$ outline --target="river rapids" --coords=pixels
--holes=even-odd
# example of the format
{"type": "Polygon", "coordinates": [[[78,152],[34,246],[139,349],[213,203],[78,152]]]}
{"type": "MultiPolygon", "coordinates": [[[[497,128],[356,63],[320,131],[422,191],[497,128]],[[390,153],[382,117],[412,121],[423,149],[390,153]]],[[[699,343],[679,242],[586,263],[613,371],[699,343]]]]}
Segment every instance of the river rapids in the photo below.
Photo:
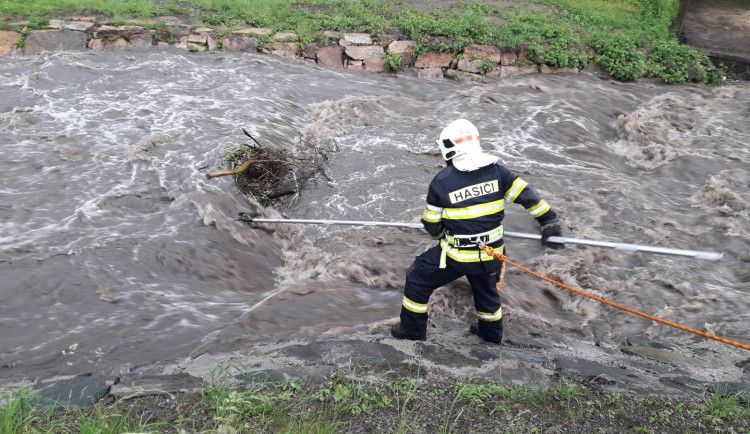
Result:
{"type": "MultiPolygon", "coordinates": [[[[741,342],[750,343],[750,88],[745,82],[721,87],[612,82],[587,75],[518,77],[488,82],[427,81],[406,72],[397,76],[325,70],[309,64],[259,55],[150,53],[136,54],[86,52],[9,57],[0,61],[0,274],[0,377],[126,371],[139,365],[209,352],[241,350],[254,343],[324,335],[386,335],[398,317],[406,267],[434,242],[422,230],[367,227],[268,225],[256,230],[236,220],[241,211],[272,217],[419,222],[429,181],[444,165],[434,142],[441,128],[453,119],[466,118],[478,125],[484,148],[531,184],[558,213],[566,236],[725,253],[719,262],[573,246],[560,251],[545,250],[537,241],[506,238],[510,259],[544,275],[634,309],[741,342]],[[297,152],[313,150],[326,158],[324,173],[302,183],[300,193],[266,209],[238,191],[230,176],[208,180],[205,174],[219,169],[225,151],[247,141],[243,127],[262,144],[297,152]]],[[[673,344],[686,357],[715,357],[729,364],[747,357],[744,351],[660,325],[567,292],[511,268],[501,294],[507,331],[552,337],[563,345],[580,341],[617,345],[635,335],[673,344]]],[[[465,328],[475,319],[469,284],[462,279],[436,291],[431,300],[428,340],[448,329],[465,328]]],[[[539,233],[535,222],[520,206],[510,204],[505,223],[506,231],[539,233]]]]}

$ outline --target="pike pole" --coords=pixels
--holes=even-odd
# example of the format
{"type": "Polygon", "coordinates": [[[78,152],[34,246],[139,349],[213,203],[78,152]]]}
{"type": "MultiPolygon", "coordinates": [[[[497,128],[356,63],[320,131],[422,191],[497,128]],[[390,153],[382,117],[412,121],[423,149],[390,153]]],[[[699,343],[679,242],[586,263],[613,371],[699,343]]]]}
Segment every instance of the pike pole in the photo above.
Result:
{"type": "MultiPolygon", "coordinates": [[[[573,244],[608,248],[629,253],[642,252],[687,257],[712,261],[718,261],[723,257],[723,253],[706,251],[700,251],[623,243],[552,236],[547,240],[556,243],[573,244]]],[[[252,223],[293,224],[309,224],[332,225],[390,227],[423,229],[423,225],[419,223],[364,221],[330,220],[296,219],[273,219],[240,217],[240,221],[252,223]]],[[[505,231],[504,236],[516,238],[541,240],[541,235],[535,234],[505,231]]]]}

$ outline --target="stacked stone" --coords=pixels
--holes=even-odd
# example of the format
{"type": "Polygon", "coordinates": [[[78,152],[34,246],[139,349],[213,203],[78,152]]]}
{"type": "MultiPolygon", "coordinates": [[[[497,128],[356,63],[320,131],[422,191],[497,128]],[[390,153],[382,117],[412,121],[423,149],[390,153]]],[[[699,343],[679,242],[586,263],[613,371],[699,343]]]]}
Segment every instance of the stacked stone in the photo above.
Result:
{"type": "MultiPolygon", "coordinates": [[[[75,51],[88,49],[98,51],[142,51],[156,49],[185,49],[195,52],[214,51],[266,53],[284,58],[306,60],[326,68],[385,73],[385,55],[398,55],[401,59],[400,68],[414,68],[420,78],[469,78],[481,76],[492,79],[521,74],[552,73],[578,73],[577,68],[550,68],[539,64],[526,56],[525,49],[504,51],[491,45],[471,45],[464,48],[460,56],[433,51],[414,56],[417,44],[410,40],[397,40],[394,36],[382,35],[376,38],[366,33],[351,33],[325,32],[326,42],[300,45],[298,35],[290,32],[274,32],[269,28],[246,27],[228,32],[207,27],[192,29],[175,17],[163,16],[146,23],[157,29],[131,25],[117,26],[96,17],[69,17],[63,20],[50,20],[49,29],[27,31],[22,50],[25,55],[50,51],[75,51]]],[[[0,31],[0,56],[16,52],[22,33],[11,31],[0,31]]]]}

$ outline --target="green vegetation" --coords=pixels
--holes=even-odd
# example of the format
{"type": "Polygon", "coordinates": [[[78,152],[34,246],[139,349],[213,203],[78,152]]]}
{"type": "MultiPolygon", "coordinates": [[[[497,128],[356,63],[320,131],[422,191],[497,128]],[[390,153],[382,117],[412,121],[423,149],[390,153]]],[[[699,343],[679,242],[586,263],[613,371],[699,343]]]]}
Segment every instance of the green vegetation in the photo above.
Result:
{"type": "Polygon", "coordinates": [[[599,54],[597,61],[613,78],[623,81],[632,81],[643,75],[646,70],[645,54],[638,50],[634,41],[621,34],[601,36],[594,40],[593,44],[599,54]]]}
{"type": "Polygon", "coordinates": [[[16,393],[6,396],[6,407],[0,411],[0,432],[7,433],[13,433],[20,432],[34,420],[32,413],[33,405],[32,398],[27,391],[21,390],[16,393]]]}
{"type": "Polygon", "coordinates": [[[384,66],[385,70],[389,72],[393,72],[394,73],[401,69],[402,60],[402,56],[399,54],[395,54],[388,52],[383,58],[384,66]]]}
{"type": "Polygon", "coordinates": [[[658,399],[638,399],[597,392],[565,378],[545,389],[495,382],[428,382],[416,375],[397,375],[392,371],[369,372],[359,368],[334,374],[321,384],[305,386],[285,374],[282,381],[272,382],[262,373],[246,374],[246,368],[236,362],[218,366],[202,392],[176,395],[149,396],[117,401],[103,401],[89,408],[72,410],[44,410],[37,407],[38,399],[27,391],[18,391],[6,397],[6,405],[0,408],[0,432],[11,434],[22,433],[227,432],[247,432],[332,433],[357,431],[390,432],[495,432],[498,426],[512,432],[542,432],[551,426],[582,432],[620,432],[624,430],[639,432],[704,432],[711,431],[746,432],[750,427],[750,407],[736,396],[717,393],[705,396],[696,401],[680,402],[658,399]],[[242,378],[245,384],[237,384],[235,378],[242,378]]]}
{"type": "Polygon", "coordinates": [[[699,52],[691,47],[679,44],[676,40],[663,40],[656,43],[647,63],[650,76],[660,78],[667,83],[680,83],[688,81],[707,82],[713,85],[718,85],[723,82],[724,74],[722,67],[718,68],[706,67],[708,62],[707,55],[699,52]]]}
{"type": "Polygon", "coordinates": [[[147,422],[140,418],[132,417],[127,409],[124,414],[117,406],[108,407],[97,405],[87,410],[71,410],[63,412],[40,409],[36,407],[38,403],[38,397],[25,390],[20,390],[5,396],[6,403],[4,408],[0,408],[0,432],[5,434],[28,433],[59,433],[114,434],[128,432],[164,432],[164,423],[157,421],[147,422]]]}
{"type": "Polygon", "coordinates": [[[698,416],[714,425],[720,424],[724,421],[731,420],[742,416],[747,417],[748,413],[747,405],[743,405],[737,396],[733,395],[726,396],[716,391],[713,395],[705,396],[701,402],[695,406],[693,410],[687,410],[694,416],[698,416]]]}
{"type": "MultiPolygon", "coordinates": [[[[15,19],[26,18],[30,29],[43,28],[49,19],[65,13],[96,13],[112,16],[116,22],[139,22],[162,14],[182,15],[194,26],[205,25],[226,29],[246,25],[271,28],[277,31],[292,31],[298,34],[302,45],[315,41],[324,41],[323,30],[344,32],[357,31],[378,35],[401,32],[425,50],[431,40],[439,40],[433,50],[458,53],[469,44],[486,44],[508,49],[531,48],[537,62],[552,67],[582,67],[594,60],[618,80],[631,81],[643,76],[658,77],[671,84],[689,81],[721,84],[723,72],[709,65],[706,56],[679,44],[670,27],[678,11],[680,0],[518,0],[500,8],[486,4],[460,1],[440,9],[427,11],[417,8],[419,2],[382,0],[162,0],[135,0],[127,2],[111,0],[0,0],[0,21],[6,26],[15,19]]],[[[397,71],[395,59],[388,58],[388,71],[397,71]]]]}
{"type": "Polygon", "coordinates": [[[493,70],[493,64],[490,59],[491,58],[484,58],[478,67],[478,68],[481,74],[486,76],[487,74],[493,70]]]}

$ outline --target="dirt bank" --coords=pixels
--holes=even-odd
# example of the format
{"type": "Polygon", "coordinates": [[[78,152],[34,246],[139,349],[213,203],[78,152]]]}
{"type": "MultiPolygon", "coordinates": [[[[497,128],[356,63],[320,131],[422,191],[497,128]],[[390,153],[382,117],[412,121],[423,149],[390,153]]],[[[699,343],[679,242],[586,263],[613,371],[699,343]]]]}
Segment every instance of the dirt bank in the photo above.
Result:
{"type": "Polygon", "coordinates": [[[675,28],[681,40],[701,51],[708,53],[715,63],[724,63],[732,75],[742,80],[750,80],[750,3],[743,0],[682,0],[682,9],[675,23],[675,28]]]}

